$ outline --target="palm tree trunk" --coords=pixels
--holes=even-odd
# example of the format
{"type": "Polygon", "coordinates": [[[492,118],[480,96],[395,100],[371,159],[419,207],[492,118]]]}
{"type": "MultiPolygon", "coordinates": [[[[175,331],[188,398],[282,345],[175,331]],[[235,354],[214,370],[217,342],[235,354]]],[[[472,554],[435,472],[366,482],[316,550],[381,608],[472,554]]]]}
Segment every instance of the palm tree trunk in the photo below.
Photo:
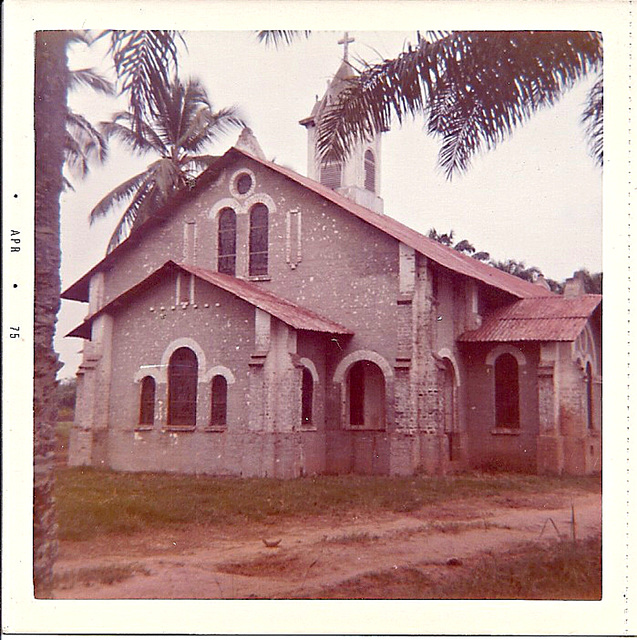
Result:
{"type": "Polygon", "coordinates": [[[53,498],[55,429],[57,418],[57,408],[55,400],[56,376],[60,364],[53,347],[53,339],[60,302],[60,198],[64,157],[64,140],[66,109],[67,71],[66,47],[69,33],[62,31],[41,31],[36,33],[35,42],[35,293],[34,324],[34,547],[33,552],[35,597],[51,597],[53,566],[57,551],[57,530],[53,498]]]}

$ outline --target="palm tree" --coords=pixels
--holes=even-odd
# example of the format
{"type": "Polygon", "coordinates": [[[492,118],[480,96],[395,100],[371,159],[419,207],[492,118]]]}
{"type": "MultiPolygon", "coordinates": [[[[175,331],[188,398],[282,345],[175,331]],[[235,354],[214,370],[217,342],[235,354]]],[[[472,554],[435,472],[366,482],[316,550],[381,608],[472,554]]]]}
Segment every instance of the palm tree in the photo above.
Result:
{"type": "MultiPolygon", "coordinates": [[[[53,457],[57,417],[56,394],[56,375],[60,365],[53,344],[57,313],[60,304],[60,195],[64,186],[63,174],[68,111],[66,99],[69,82],[67,48],[70,43],[85,38],[85,34],[68,31],[35,31],[35,46],[34,124],[35,132],[35,248],[34,361],[34,585],[36,597],[49,597],[52,586],[52,570],[57,548],[55,513],[53,502],[53,457]]],[[[177,59],[175,31],[154,32],[111,32],[111,52],[116,56],[116,69],[130,100],[132,113],[141,114],[152,108],[151,87],[144,82],[161,83],[169,78],[177,59]]]]}
{"type": "MultiPolygon", "coordinates": [[[[472,157],[480,151],[493,148],[540,108],[552,105],[581,78],[592,73],[600,74],[590,94],[584,118],[591,141],[591,151],[597,163],[602,164],[603,98],[601,75],[602,57],[602,37],[596,32],[482,31],[478,32],[458,31],[415,36],[418,41],[395,58],[372,65],[362,62],[358,77],[351,79],[337,101],[324,111],[318,125],[318,147],[324,160],[344,159],[355,142],[387,130],[394,116],[400,124],[407,116],[424,115],[428,133],[442,139],[438,162],[449,178],[469,168],[472,157]]],[[[303,32],[272,31],[258,33],[264,42],[287,43],[301,36],[303,32]]]]}
{"type": "Polygon", "coordinates": [[[107,252],[111,251],[134,230],[174,195],[178,190],[190,185],[198,173],[210,165],[214,156],[200,154],[203,148],[233,127],[243,126],[243,122],[234,107],[213,111],[205,91],[199,81],[191,79],[185,84],[175,77],[167,89],[160,91],[155,101],[157,109],[148,124],[142,121],[136,132],[135,116],[130,112],[117,113],[111,122],[102,123],[102,129],[107,138],[116,138],[137,153],[159,156],[145,170],[127,180],[104,196],[89,214],[91,223],[109,213],[124,201],[128,204],[108,244],[107,252]]]}
{"type": "MultiPolygon", "coordinates": [[[[69,108],[67,112],[66,123],[65,154],[65,166],[75,178],[85,178],[88,174],[91,166],[95,163],[102,163],[106,160],[108,151],[106,139],[84,116],[73,111],[69,108]]],[[[67,86],[70,91],[81,86],[86,86],[105,95],[113,95],[115,91],[113,84],[92,69],[69,70],[67,86]]],[[[64,188],[74,190],[71,183],[65,176],[64,181],[64,188]]],[[[84,41],[88,44],[88,38],[84,41]]]]}

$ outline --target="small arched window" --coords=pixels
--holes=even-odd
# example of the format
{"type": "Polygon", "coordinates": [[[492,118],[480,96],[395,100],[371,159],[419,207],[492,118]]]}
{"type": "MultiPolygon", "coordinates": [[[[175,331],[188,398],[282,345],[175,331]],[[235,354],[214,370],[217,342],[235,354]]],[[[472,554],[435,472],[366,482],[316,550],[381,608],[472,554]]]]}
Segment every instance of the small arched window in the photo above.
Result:
{"type": "Polygon", "coordinates": [[[267,275],[268,271],[268,236],[269,214],[267,206],[262,203],[257,203],[250,209],[250,227],[249,250],[249,276],[267,275]]]}
{"type": "Polygon", "coordinates": [[[218,272],[230,275],[235,275],[236,271],[236,215],[233,209],[227,207],[220,210],[218,221],[218,272]]]}
{"type": "Polygon", "coordinates": [[[170,359],[168,369],[168,425],[196,425],[196,417],[198,369],[197,357],[193,351],[186,347],[181,347],[174,352],[170,359]]]}
{"type": "Polygon", "coordinates": [[[150,376],[143,377],[141,387],[139,425],[150,425],[154,424],[155,392],[155,382],[154,378],[150,376]]]}
{"type": "Polygon", "coordinates": [[[366,150],[364,157],[364,183],[365,189],[375,193],[376,189],[376,175],[375,158],[373,152],[370,150],[366,150]]]}
{"type": "Polygon", "coordinates": [[[339,189],[342,185],[342,163],[338,162],[329,162],[321,165],[320,176],[320,183],[332,189],[339,189]]]}
{"type": "Polygon", "coordinates": [[[302,425],[312,425],[313,396],[313,390],[314,380],[311,371],[305,366],[302,371],[302,425]]]}
{"type": "Polygon", "coordinates": [[[211,410],[210,425],[215,426],[225,426],[227,423],[227,381],[224,376],[218,375],[212,379],[211,396],[211,410]]]}
{"type": "Polygon", "coordinates": [[[587,425],[589,430],[594,430],[594,417],[593,394],[593,376],[591,364],[587,362],[586,371],[586,392],[587,414],[587,425]]]}
{"type": "Polygon", "coordinates": [[[494,363],[495,375],[495,397],[496,419],[496,428],[515,429],[520,429],[519,392],[519,386],[518,363],[515,357],[508,353],[504,353],[497,358],[494,363]]]}

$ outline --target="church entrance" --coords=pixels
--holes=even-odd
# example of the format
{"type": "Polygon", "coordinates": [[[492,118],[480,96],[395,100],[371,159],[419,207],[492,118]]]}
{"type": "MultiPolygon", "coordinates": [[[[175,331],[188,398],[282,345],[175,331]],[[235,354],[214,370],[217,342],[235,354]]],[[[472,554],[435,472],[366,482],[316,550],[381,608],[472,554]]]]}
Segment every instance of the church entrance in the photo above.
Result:
{"type": "Polygon", "coordinates": [[[440,389],[441,417],[443,422],[444,432],[448,441],[448,458],[450,462],[454,462],[459,459],[460,449],[460,441],[458,437],[457,398],[456,378],[453,365],[449,359],[445,358],[442,362],[440,373],[440,389]]]}
{"type": "Polygon", "coordinates": [[[352,365],[349,372],[347,385],[349,410],[349,423],[351,427],[370,429],[385,429],[385,383],[384,376],[380,368],[375,363],[368,361],[358,361],[352,365]]]}

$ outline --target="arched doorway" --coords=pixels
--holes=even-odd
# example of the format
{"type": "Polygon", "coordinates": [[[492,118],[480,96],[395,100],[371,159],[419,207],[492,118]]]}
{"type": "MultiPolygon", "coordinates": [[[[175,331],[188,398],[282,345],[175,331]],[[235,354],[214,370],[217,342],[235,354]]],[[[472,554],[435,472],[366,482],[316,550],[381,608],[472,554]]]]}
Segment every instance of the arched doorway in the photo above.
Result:
{"type": "Polygon", "coordinates": [[[368,429],[385,429],[386,423],[385,416],[386,412],[385,381],[383,373],[379,366],[370,361],[362,360],[354,363],[349,370],[347,380],[348,413],[350,426],[368,429]]]}
{"type": "Polygon", "coordinates": [[[180,347],[171,355],[168,368],[168,425],[194,426],[196,422],[198,367],[197,357],[193,351],[186,347],[180,347]]]}
{"type": "Polygon", "coordinates": [[[454,368],[452,363],[448,358],[444,358],[441,363],[440,380],[441,418],[443,422],[444,432],[448,440],[449,461],[453,462],[459,459],[460,442],[458,436],[457,398],[456,379],[454,368]]]}

